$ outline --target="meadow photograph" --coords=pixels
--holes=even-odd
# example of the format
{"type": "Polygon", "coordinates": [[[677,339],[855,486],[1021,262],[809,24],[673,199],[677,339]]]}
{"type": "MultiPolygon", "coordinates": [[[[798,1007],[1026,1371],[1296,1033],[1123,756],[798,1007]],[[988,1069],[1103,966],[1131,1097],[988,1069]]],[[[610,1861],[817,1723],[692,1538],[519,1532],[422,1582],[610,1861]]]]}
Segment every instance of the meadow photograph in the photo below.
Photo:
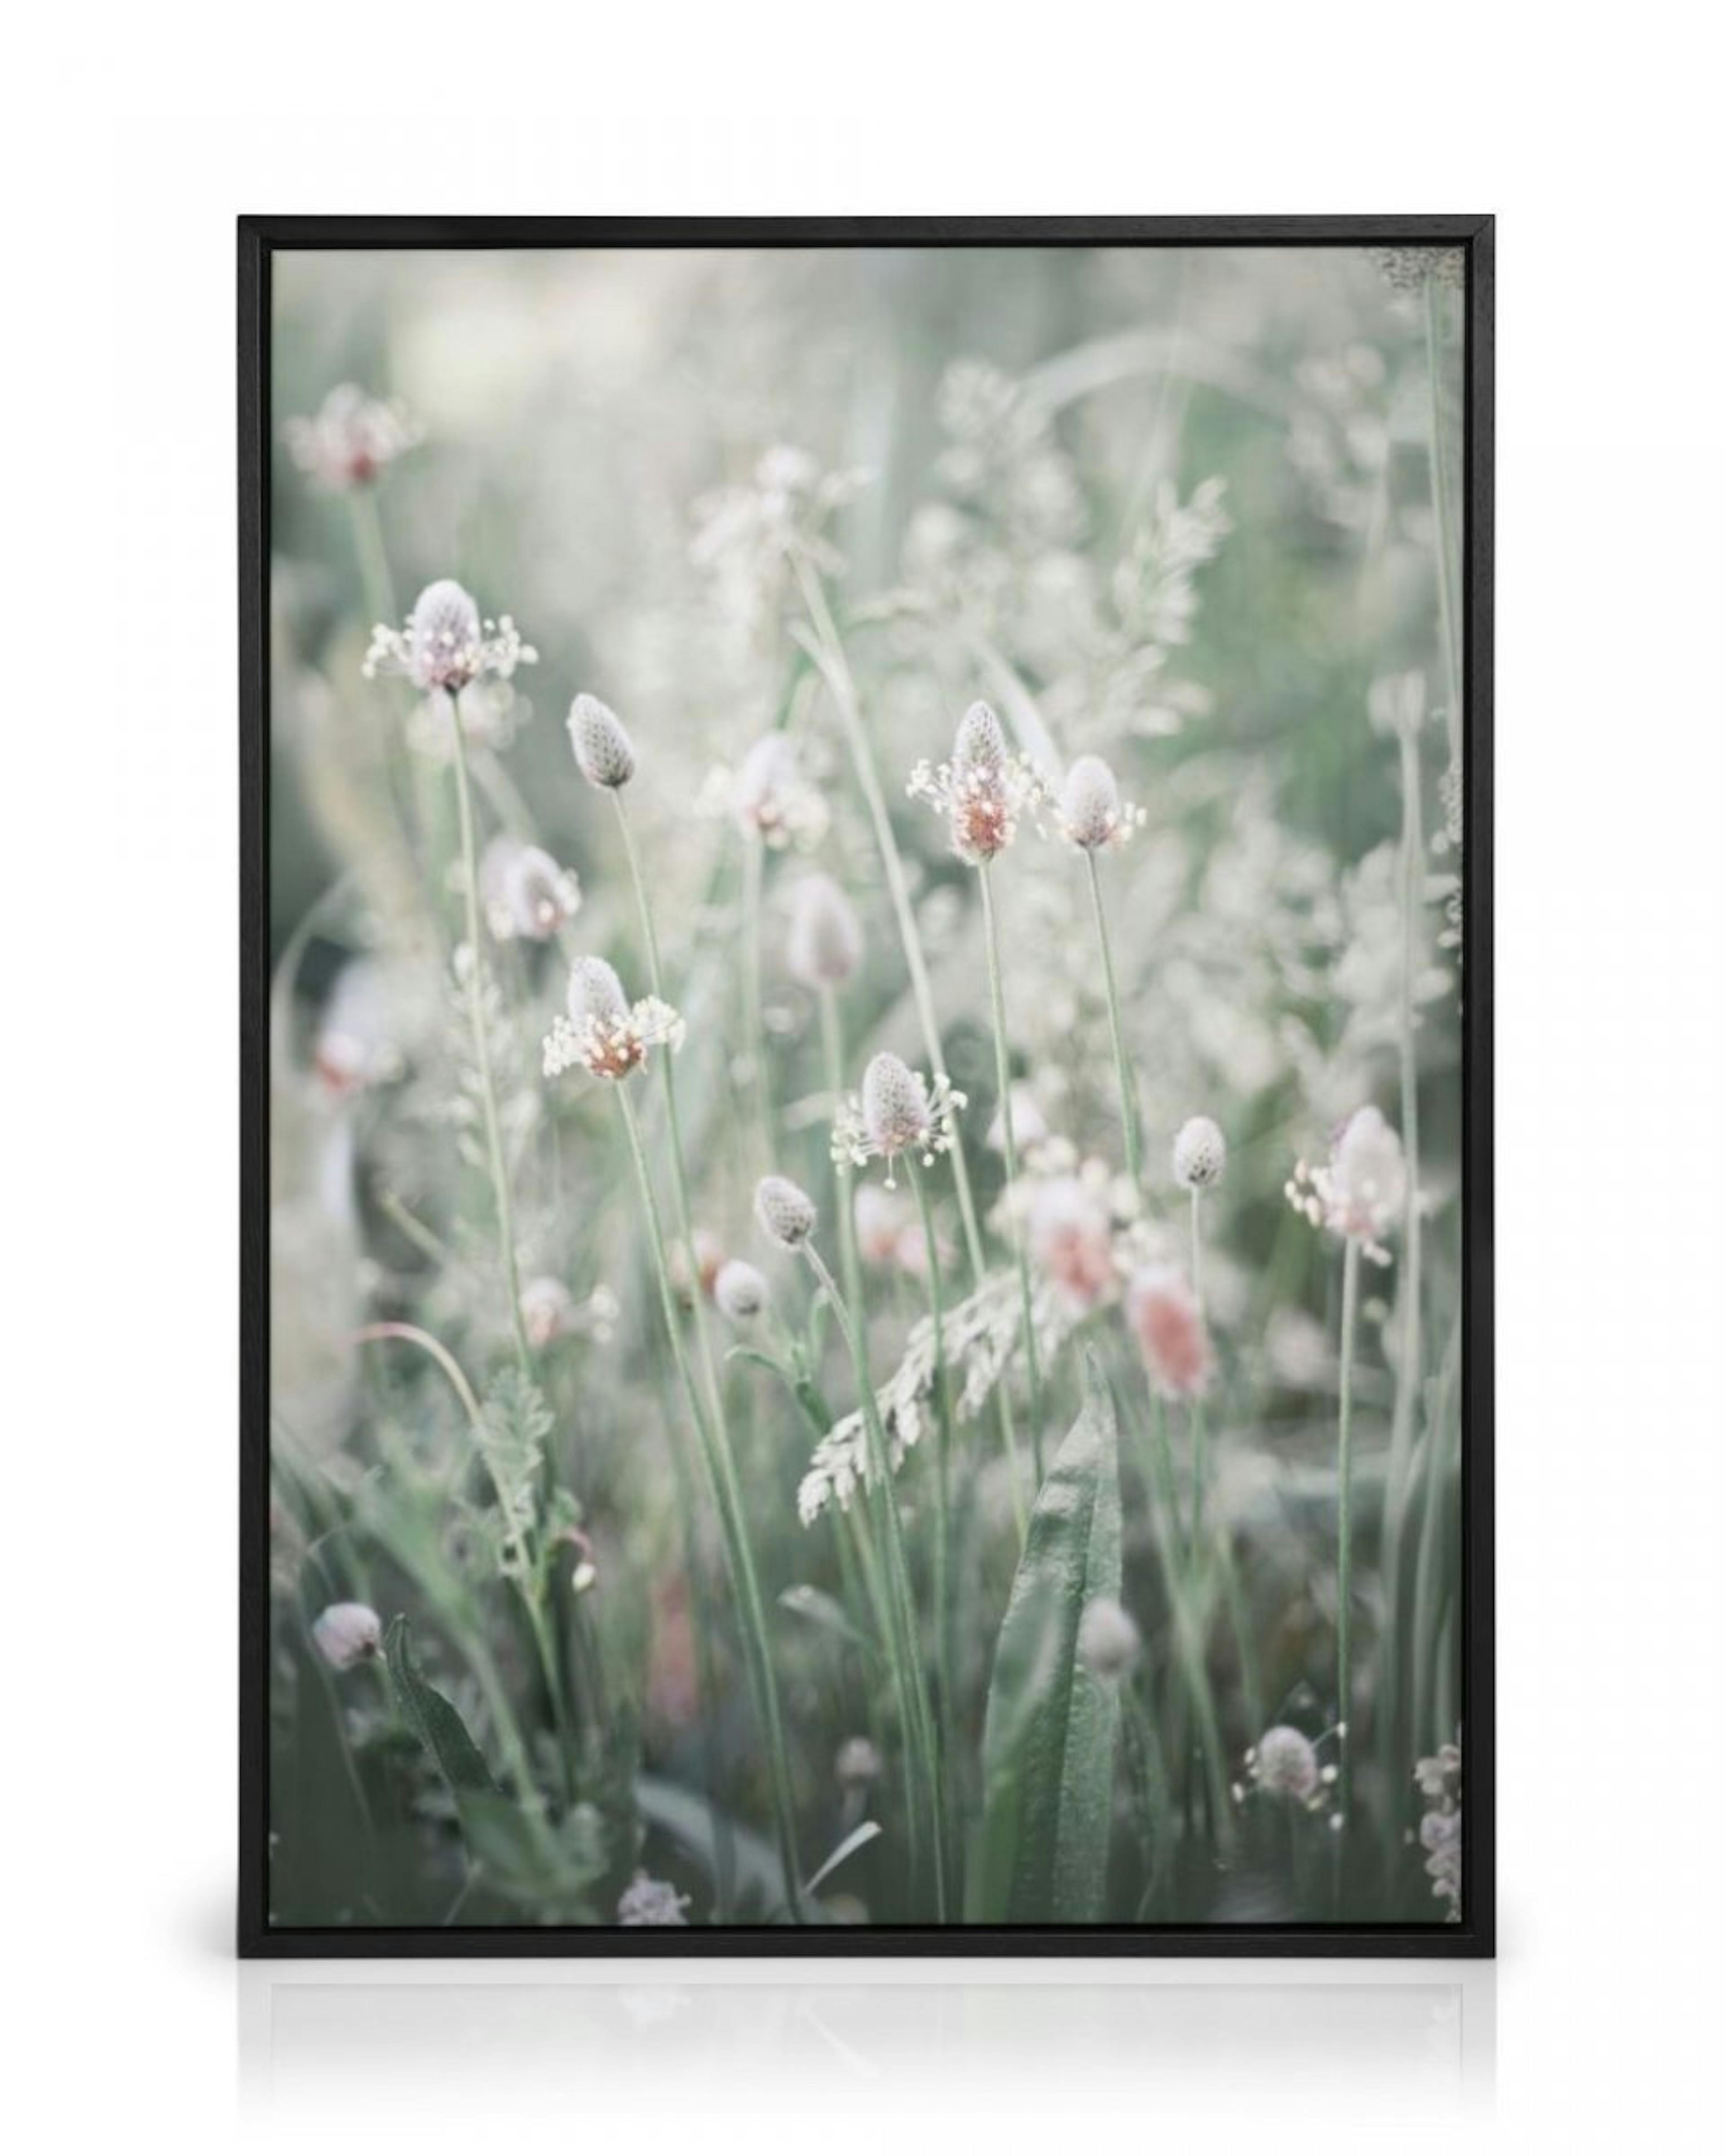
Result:
{"type": "Polygon", "coordinates": [[[1461,244],[1120,244],[273,248],[267,337],[267,1520],[259,1518],[264,1932],[473,1933],[920,1933],[1397,1932],[1456,1941],[1469,1924],[1464,1143],[1468,927],[1467,254],[1461,244]]]}

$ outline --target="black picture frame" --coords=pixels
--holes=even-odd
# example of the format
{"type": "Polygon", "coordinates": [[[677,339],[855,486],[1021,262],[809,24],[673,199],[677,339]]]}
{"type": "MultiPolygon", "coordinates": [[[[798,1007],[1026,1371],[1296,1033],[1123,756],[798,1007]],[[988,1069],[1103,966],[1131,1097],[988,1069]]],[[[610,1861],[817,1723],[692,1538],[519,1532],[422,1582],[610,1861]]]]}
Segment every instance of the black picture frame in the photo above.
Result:
{"type": "Polygon", "coordinates": [[[1496,1953],[1493,1430],[1492,546],[1494,447],[1494,218],[1487,215],[901,218],[242,217],[237,221],[241,1088],[238,1950],[242,1958],[825,1956],[1488,1957],[1496,1953]],[[276,252],[297,249],[1394,245],[1457,247],[1465,254],[1462,1663],[1467,1725],[1467,1863],[1461,1922],[1430,1924],[1042,1928],[991,1927],[361,1928],[273,1927],[267,1919],[269,1302],[269,540],[270,526],[270,263],[276,252]]]}

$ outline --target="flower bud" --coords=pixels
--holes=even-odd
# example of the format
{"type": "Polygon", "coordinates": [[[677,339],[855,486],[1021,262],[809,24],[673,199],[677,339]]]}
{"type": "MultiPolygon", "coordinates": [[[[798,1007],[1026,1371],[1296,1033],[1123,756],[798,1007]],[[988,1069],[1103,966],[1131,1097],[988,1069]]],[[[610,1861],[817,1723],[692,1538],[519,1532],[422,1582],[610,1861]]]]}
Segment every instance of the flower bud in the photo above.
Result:
{"type": "Polygon", "coordinates": [[[375,1658],[382,1650],[382,1623],[377,1612],[367,1605],[354,1603],[340,1603],[326,1607],[311,1626],[314,1643],[326,1661],[336,1670],[345,1670],[362,1661],[375,1658]]]}
{"type": "Polygon", "coordinates": [[[408,640],[409,676],[420,689],[458,691],[473,679],[478,669],[483,637],[479,610],[472,597],[454,580],[441,579],[425,588],[417,600],[409,621],[408,640]]]}
{"type": "Polygon", "coordinates": [[[872,1058],[865,1070],[861,1093],[863,1122],[870,1144],[876,1152],[889,1158],[905,1149],[925,1143],[932,1128],[932,1114],[926,1082],[896,1055],[884,1051],[872,1058]]]}
{"type": "Polygon", "coordinates": [[[1199,1116],[1187,1120],[1176,1136],[1172,1150],[1172,1167],[1175,1182],[1189,1191],[1209,1188],[1219,1182],[1226,1166],[1227,1149],[1224,1137],[1218,1125],[1209,1117],[1199,1116]]]}
{"type": "Polygon", "coordinates": [[[1108,844],[1119,832],[1123,811],[1118,787],[1110,767],[1099,757],[1086,754],[1075,761],[1068,773],[1060,797],[1059,813],[1062,829],[1070,843],[1088,851],[1108,844]]]}
{"type": "Polygon", "coordinates": [[[1253,1772],[1259,1786],[1276,1794],[1289,1796],[1303,1802],[1310,1799],[1320,1787],[1321,1777],[1315,1748],[1310,1740],[1292,1727],[1279,1724],[1266,1732],[1258,1743],[1253,1762],[1253,1772]]]}
{"type": "Polygon", "coordinates": [[[1137,1338],[1153,1388],[1163,1399],[1195,1399],[1207,1391],[1213,1368],[1212,1349],[1201,1312],[1185,1278],[1173,1266],[1153,1265],[1142,1268],[1131,1281],[1127,1298],[1127,1320],[1137,1338]]]}
{"type": "Polygon", "coordinates": [[[1078,1660],[1091,1674],[1106,1682],[1117,1681],[1130,1675],[1138,1659],[1142,1642],[1137,1625],[1117,1601],[1107,1597],[1096,1597],[1086,1604],[1081,1618],[1077,1641],[1078,1660]]]}
{"type": "Polygon", "coordinates": [[[798,1250],[811,1238],[818,1221],[817,1209],[807,1194],[788,1178],[771,1174],[758,1182],[754,1208],[759,1224],[770,1240],[788,1250],[798,1250]]]}
{"type": "Polygon", "coordinates": [[[839,1748],[834,1762],[834,1777],[845,1788],[861,1788],[879,1779],[884,1767],[878,1748],[865,1736],[857,1735],[846,1739],[839,1748]]]}
{"type": "Polygon", "coordinates": [[[744,1260],[732,1259],[721,1267],[713,1285],[713,1299],[721,1313],[733,1323],[744,1326],[761,1315],[771,1298],[767,1280],[757,1268],[744,1260]]]}
{"type": "Polygon", "coordinates": [[[629,1008],[619,977],[608,963],[594,956],[578,957],[571,967],[566,1008],[571,1022],[578,1028],[589,1020],[617,1021],[626,1018],[629,1008]]]}
{"type": "Polygon", "coordinates": [[[855,909],[840,887],[830,877],[815,872],[801,879],[795,886],[787,948],[787,965],[793,978],[812,990],[841,984],[855,973],[862,957],[862,933],[855,909]]]}
{"type": "Polygon", "coordinates": [[[952,762],[962,769],[999,769],[1006,762],[1007,743],[999,720],[988,703],[978,701],[971,706],[956,730],[952,762]]]}
{"type": "Polygon", "coordinates": [[[573,700],[567,723],[576,761],[582,775],[594,788],[616,789],[628,784],[635,772],[635,753],[628,733],[610,708],[593,696],[583,692],[573,700]]]}

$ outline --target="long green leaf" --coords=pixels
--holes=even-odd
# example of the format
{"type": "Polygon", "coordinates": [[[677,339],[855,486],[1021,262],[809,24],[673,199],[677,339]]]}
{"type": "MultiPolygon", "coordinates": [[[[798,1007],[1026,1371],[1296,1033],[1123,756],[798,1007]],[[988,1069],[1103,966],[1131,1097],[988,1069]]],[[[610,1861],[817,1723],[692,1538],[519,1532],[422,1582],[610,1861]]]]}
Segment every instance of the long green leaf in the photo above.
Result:
{"type": "Polygon", "coordinates": [[[1118,1705],[1117,1693],[1082,1668],[1076,1649],[1085,1605],[1097,1596],[1118,1597],[1121,1578],[1121,1516],[1116,1418],[1112,1401],[1093,1363],[1086,1363],[1084,1405],[1038,1496],[997,1646],[983,1736],[984,1815],[966,1901],[969,1922],[1020,1923],[1091,1922],[1101,1916],[1105,1889],[1118,1705]]]}
{"type": "Polygon", "coordinates": [[[425,1681],[413,1655],[408,1620],[399,1614],[391,1622],[385,1640],[385,1654],[391,1682],[405,1720],[433,1757],[441,1774],[458,1797],[468,1792],[494,1793],[497,1786],[483,1757],[456,1710],[444,1697],[425,1681]]]}

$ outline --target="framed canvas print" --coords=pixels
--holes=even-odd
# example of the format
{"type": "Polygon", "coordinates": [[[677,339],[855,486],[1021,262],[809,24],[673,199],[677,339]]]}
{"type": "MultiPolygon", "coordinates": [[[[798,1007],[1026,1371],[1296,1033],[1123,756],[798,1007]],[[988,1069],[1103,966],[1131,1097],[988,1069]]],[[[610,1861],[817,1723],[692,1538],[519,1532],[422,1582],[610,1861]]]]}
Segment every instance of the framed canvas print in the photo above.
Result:
{"type": "Polygon", "coordinates": [[[239,228],[244,1034],[241,1951],[255,1954],[927,1952],[1486,1954],[1493,1945],[1491,1486],[1491,219],[1425,218],[783,222],[244,218],[239,228]]]}

